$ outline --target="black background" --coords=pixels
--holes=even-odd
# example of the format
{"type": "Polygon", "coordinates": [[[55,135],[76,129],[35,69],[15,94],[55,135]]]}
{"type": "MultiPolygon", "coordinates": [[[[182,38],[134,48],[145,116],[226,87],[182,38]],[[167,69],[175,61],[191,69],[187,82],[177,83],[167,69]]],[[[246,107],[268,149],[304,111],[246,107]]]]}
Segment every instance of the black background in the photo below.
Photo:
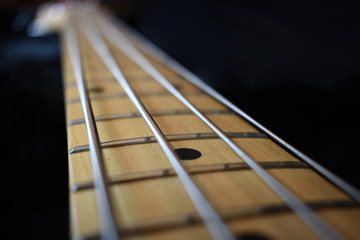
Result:
{"type": "MultiPolygon", "coordinates": [[[[201,78],[266,127],[314,159],[354,185],[360,187],[358,160],[359,132],[359,119],[358,115],[360,68],[360,39],[358,9],[348,5],[313,3],[309,5],[274,6],[268,5],[256,6],[250,3],[195,1],[178,1],[125,1],[121,4],[107,1],[111,8],[137,29],[201,78]]],[[[31,17],[34,11],[23,9],[5,9],[1,11],[0,66],[2,114],[1,120],[2,144],[2,203],[1,218],[7,220],[4,236],[8,239],[26,236],[30,239],[66,239],[68,235],[68,198],[66,133],[61,76],[59,39],[56,35],[34,38],[26,36],[27,21],[13,22],[18,13],[31,17]]]]}

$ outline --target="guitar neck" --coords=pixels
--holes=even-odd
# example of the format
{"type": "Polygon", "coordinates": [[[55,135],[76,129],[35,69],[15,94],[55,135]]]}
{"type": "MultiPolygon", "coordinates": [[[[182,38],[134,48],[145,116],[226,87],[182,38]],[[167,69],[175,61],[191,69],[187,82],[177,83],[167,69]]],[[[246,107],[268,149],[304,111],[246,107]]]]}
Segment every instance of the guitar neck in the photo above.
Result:
{"type": "Polygon", "coordinates": [[[277,239],[290,239],[345,238],[354,239],[360,234],[360,229],[356,227],[360,219],[359,192],[278,138],[210,88],[185,69],[123,23],[116,22],[103,12],[96,10],[95,12],[73,13],[63,33],[63,63],[69,155],[71,219],[72,236],[87,239],[102,237],[110,239],[120,237],[152,239],[201,239],[216,238],[231,239],[235,236],[277,239]]]}

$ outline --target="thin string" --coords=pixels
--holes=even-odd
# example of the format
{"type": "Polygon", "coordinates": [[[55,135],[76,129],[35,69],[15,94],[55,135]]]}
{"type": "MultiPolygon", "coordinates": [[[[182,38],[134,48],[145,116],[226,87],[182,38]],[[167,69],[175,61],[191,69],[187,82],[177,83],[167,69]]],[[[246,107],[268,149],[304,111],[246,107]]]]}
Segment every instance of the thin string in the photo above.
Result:
{"type": "Polygon", "coordinates": [[[343,237],[334,229],[329,225],[311,209],[279,182],[268,173],[257,163],[244,152],[213,123],[195,107],[156,69],[131,43],[131,42],[102,15],[96,13],[95,17],[101,31],[107,39],[152,76],[155,79],[192,111],[206,124],[229,146],[245,161],[257,174],[302,220],[310,229],[322,239],[343,239],[343,237]]]}
{"type": "Polygon", "coordinates": [[[230,231],[210,204],[192,180],[184,168],[180,161],[163,134],[147,110],[134,92],[122,73],[120,69],[101,36],[92,20],[89,16],[89,12],[82,12],[83,23],[82,21],[82,30],[84,34],[93,47],[112,73],[136,107],[153,133],[176,173],[192,201],[213,238],[216,239],[235,239],[230,231]]]}
{"type": "Polygon", "coordinates": [[[78,38],[74,25],[76,24],[74,17],[71,17],[64,30],[65,38],[69,52],[70,59],[72,64],[73,70],[78,88],[86,125],[88,139],[89,143],[92,166],[94,178],[97,205],[99,216],[99,220],[101,227],[101,238],[107,240],[119,239],[116,225],[105,177],[105,173],[103,163],[103,159],[100,146],[98,134],[92,109],[89,98],[81,67],[81,61],[78,38]]]}
{"type": "Polygon", "coordinates": [[[122,26],[131,40],[143,51],[181,76],[201,89],[208,94],[216,99],[248,121],[265,133],[278,143],[297,157],[310,165],[314,169],[331,182],[346,193],[351,197],[358,202],[360,202],[360,191],[355,188],[328,170],[282,139],[263,126],[220,94],[213,89],[199,78],[188,70],[162,50],[147,39],[128,26],[121,22],[121,26],[122,26]]]}

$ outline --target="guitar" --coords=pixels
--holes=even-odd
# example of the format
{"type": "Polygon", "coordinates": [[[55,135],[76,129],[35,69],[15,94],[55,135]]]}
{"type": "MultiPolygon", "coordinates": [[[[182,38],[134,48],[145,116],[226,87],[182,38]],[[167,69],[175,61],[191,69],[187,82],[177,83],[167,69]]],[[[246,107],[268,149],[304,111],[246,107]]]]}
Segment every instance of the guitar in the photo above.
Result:
{"type": "Polygon", "coordinates": [[[93,7],[84,6],[80,8],[72,6],[63,33],[63,62],[67,115],[71,201],[71,225],[73,238],[90,239],[98,238],[111,239],[126,237],[160,239],[158,238],[231,239],[237,237],[241,239],[355,239],[359,235],[357,226],[360,214],[358,207],[360,196],[358,191],[273,134],[199,80],[199,79],[124,24],[116,22],[105,12],[93,7]]]}

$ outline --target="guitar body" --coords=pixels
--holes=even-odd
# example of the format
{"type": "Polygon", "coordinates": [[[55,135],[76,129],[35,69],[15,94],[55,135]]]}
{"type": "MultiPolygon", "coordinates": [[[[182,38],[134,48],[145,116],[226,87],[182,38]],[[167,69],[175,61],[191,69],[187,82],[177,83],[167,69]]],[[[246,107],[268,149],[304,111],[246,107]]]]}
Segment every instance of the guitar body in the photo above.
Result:
{"type": "MultiPolygon", "coordinates": [[[[231,234],[241,239],[315,239],[332,236],[336,239],[357,239],[360,234],[360,210],[355,189],[343,187],[342,181],[333,178],[319,166],[283,142],[247,116],[197,81],[192,75],[173,64],[159,51],[123,24],[114,23],[107,14],[96,10],[101,16],[95,24],[112,58],[140,102],[149,114],[174,153],[175,158],[185,170],[198,190],[231,234]],[[207,120],[203,119],[164,85],[145,66],[151,66],[173,86],[176,91],[205,116],[207,120]],[[132,46],[147,61],[143,66],[120,46],[122,40],[126,46],[132,46]],[[120,37],[116,43],[106,33],[107,26],[109,31],[120,32],[126,41],[120,37]],[[284,196],[292,196],[302,204],[289,204],[284,196]],[[269,179],[273,179],[287,194],[282,195],[269,179]],[[237,152],[223,139],[229,139],[241,153],[237,152]],[[225,137],[215,131],[207,122],[212,123],[225,137]],[[330,235],[322,229],[330,229],[335,233],[330,235]],[[312,220],[316,222],[313,227],[309,224],[312,220]],[[309,209],[309,215],[301,217],[309,209]]],[[[85,111],[79,81],[83,80],[91,110],[88,116],[93,116],[102,154],[100,167],[105,179],[105,187],[118,236],[128,239],[208,239],[215,236],[188,190],[177,169],[166,154],[158,138],[120,81],[118,76],[111,71],[107,62],[89,37],[92,30],[84,30],[87,21],[72,19],[78,40],[69,44],[67,31],[63,32],[63,65],[68,139],[70,188],[71,234],[74,239],[94,239],[105,236],[101,207],[98,203],[99,199],[97,181],[93,171],[99,166],[93,164],[85,111]],[[76,68],[71,47],[74,43],[78,45],[81,69],[76,68]],[[83,78],[79,80],[74,72],[81,70],[83,78]]]]}

